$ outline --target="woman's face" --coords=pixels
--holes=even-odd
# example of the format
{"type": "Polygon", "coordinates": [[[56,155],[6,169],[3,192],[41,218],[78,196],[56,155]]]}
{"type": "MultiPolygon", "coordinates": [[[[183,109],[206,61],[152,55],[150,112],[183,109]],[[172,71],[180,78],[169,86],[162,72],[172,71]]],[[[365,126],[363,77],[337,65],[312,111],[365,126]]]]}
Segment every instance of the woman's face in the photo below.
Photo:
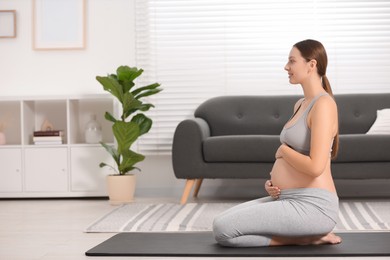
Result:
{"type": "Polygon", "coordinates": [[[288,61],[284,68],[288,73],[289,81],[292,84],[300,84],[305,81],[309,75],[310,70],[310,66],[308,62],[302,57],[300,51],[295,47],[293,47],[290,52],[289,54],[288,61]]]}

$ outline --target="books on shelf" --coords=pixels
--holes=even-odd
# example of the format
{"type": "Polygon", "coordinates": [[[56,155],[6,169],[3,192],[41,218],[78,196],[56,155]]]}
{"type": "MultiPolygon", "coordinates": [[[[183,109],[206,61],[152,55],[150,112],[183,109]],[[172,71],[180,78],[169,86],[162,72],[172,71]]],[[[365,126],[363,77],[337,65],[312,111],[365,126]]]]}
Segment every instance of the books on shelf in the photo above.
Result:
{"type": "Polygon", "coordinates": [[[39,145],[61,144],[63,144],[64,138],[64,134],[62,130],[51,130],[49,131],[34,131],[33,134],[33,140],[34,144],[39,145]]]}
{"type": "Polygon", "coordinates": [[[37,145],[54,145],[63,144],[63,142],[61,141],[34,141],[34,144],[37,145]]]}
{"type": "Polygon", "coordinates": [[[45,131],[34,131],[33,134],[34,138],[36,136],[63,136],[64,134],[62,130],[49,130],[45,131]]]}

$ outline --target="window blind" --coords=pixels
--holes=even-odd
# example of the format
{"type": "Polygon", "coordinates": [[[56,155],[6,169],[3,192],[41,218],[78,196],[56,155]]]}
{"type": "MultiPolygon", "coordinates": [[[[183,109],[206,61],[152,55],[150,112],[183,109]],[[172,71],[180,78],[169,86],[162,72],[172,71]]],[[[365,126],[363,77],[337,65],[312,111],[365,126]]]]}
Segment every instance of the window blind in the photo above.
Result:
{"type": "Polygon", "coordinates": [[[170,154],[173,134],[178,123],[187,118],[193,117],[193,112],[200,103],[212,97],[222,95],[253,95],[302,94],[300,86],[290,85],[284,68],[290,49],[294,43],[309,38],[321,41],[327,50],[329,62],[327,75],[335,93],[386,92],[390,91],[390,1],[352,0],[300,0],[296,1],[280,0],[267,1],[260,0],[136,0],[136,58],[137,66],[146,70],[140,80],[139,84],[161,83],[164,91],[148,100],[157,106],[148,113],[154,123],[152,130],[138,142],[138,149],[147,154],[170,154]]]}

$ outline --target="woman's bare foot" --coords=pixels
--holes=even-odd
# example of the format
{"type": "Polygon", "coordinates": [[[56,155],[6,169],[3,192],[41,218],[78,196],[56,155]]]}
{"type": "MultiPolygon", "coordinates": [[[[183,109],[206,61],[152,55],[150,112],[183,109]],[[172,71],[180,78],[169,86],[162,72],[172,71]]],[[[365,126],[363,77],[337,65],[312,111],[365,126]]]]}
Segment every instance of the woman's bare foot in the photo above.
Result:
{"type": "Polygon", "coordinates": [[[328,233],[328,234],[324,236],[319,238],[319,239],[313,241],[312,244],[316,245],[329,244],[338,244],[342,242],[342,239],[338,236],[333,233],[328,233]]]}
{"type": "Polygon", "coordinates": [[[313,245],[334,244],[338,244],[342,241],[340,237],[335,235],[334,233],[328,233],[327,235],[323,236],[298,237],[274,237],[271,239],[270,246],[292,245],[313,245]]]}

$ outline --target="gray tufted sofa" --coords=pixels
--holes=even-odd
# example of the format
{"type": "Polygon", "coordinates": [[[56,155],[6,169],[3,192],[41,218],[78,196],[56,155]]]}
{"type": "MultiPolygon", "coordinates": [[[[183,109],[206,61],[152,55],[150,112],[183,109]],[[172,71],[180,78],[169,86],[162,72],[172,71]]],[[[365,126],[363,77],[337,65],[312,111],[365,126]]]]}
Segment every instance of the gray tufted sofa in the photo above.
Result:
{"type": "MultiPolygon", "coordinates": [[[[174,173],[177,178],[187,180],[181,200],[182,205],[186,202],[195,183],[194,197],[198,194],[203,179],[217,179],[222,178],[245,179],[255,178],[268,179],[272,167],[275,160],[275,153],[280,144],[279,135],[284,124],[290,118],[295,102],[302,96],[286,95],[284,96],[223,96],[210,99],[206,101],[197,108],[194,114],[195,118],[182,121],[177,127],[174,136],[172,151],[172,158],[174,173]]],[[[390,93],[378,94],[342,94],[334,96],[338,105],[339,119],[340,147],[338,157],[332,162],[332,172],[340,196],[351,197],[390,196],[390,135],[369,135],[365,134],[376,119],[376,111],[385,108],[390,108],[390,93]]]]}

